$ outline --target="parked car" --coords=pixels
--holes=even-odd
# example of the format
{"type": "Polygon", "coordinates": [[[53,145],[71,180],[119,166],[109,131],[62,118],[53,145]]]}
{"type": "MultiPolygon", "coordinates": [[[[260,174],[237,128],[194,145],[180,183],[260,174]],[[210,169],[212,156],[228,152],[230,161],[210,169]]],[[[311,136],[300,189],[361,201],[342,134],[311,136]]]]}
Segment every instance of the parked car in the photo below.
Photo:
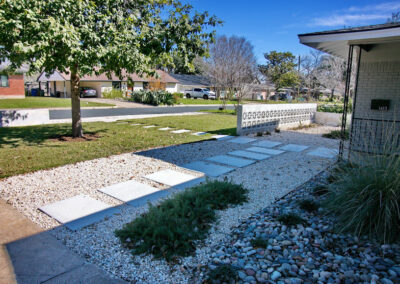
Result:
{"type": "Polygon", "coordinates": [[[81,99],[83,97],[97,97],[97,93],[95,89],[88,87],[81,87],[80,90],[80,95],[81,99]]]}
{"type": "Polygon", "coordinates": [[[216,99],[216,95],[215,92],[208,90],[210,89],[204,88],[193,88],[195,89],[187,90],[186,89],[185,93],[186,98],[202,98],[206,100],[209,99],[216,99]]]}
{"type": "Polygon", "coordinates": [[[270,97],[270,99],[275,100],[287,101],[291,101],[293,98],[290,94],[284,93],[278,93],[280,94],[276,94],[270,97]]]}

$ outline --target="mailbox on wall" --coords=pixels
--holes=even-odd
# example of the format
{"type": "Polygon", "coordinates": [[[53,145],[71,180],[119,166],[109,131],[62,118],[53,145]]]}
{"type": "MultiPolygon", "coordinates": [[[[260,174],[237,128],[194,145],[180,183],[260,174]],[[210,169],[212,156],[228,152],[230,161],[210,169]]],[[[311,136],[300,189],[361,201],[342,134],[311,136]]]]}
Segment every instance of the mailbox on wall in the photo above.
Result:
{"type": "Polygon", "coordinates": [[[390,100],[374,99],[372,100],[371,101],[371,109],[373,110],[388,111],[390,106],[390,100]]]}

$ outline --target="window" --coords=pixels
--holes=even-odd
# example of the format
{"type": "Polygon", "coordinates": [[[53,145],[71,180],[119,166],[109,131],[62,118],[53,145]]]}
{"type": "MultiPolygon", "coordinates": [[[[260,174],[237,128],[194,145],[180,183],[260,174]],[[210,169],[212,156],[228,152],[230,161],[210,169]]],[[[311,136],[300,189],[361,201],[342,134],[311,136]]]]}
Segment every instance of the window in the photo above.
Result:
{"type": "Polygon", "coordinates": [[[112,84],[112,88],[115,89],[121,89],[121,82],[119,81],[113,81],[112,84]]]}
{"type": "Polygon", "coordinates": [[[195,88],[194,91],[197,92],[201,92],[201,89],[197,88],[195,88]]]}
{"type": "Polygon", "coordinates": [[[6,75],[0,75],[0,87],[9,87],[9,83],[8,76],[6,75]]]}

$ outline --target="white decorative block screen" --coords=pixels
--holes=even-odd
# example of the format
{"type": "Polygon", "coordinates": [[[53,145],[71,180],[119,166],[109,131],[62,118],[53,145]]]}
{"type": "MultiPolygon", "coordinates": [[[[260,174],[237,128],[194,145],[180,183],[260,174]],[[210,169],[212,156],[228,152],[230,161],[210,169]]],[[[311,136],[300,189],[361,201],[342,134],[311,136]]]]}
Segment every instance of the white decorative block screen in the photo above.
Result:
{"type": "Polygon", "coordinates": [[[303,124],[308,124],[312,123],[317,109],[317,104],[311,103],[307,103],[305,104],[252,104],[239,106],[237,118],[237,135],[243,135],[266,131],[272,131],[278,127],[281,128],[294,127],[303,124]]]}

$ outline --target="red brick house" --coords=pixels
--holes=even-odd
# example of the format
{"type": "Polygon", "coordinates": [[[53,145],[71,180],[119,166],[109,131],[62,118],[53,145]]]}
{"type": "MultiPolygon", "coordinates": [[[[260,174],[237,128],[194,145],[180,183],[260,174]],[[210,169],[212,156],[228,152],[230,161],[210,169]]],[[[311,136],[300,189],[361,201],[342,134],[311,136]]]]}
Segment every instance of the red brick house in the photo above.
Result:
{"type": "Polygon", "coordinates": [[[25,68],[21,68],[12,72],[8,70],[9,62],[4,62],[0,64],[0,99],[13,98],[25,98],[24,73],[26,72],[25,68]]]}

